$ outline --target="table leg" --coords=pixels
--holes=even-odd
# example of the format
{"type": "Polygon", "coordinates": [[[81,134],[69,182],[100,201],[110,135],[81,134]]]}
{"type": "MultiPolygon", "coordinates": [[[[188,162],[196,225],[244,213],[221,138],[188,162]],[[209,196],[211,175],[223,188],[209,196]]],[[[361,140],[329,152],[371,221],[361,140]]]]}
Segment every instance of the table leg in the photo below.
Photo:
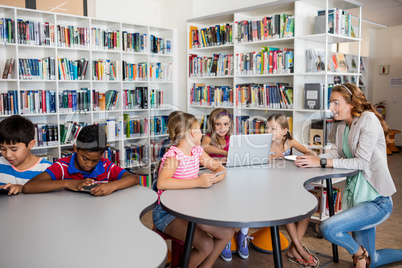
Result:
{"type": "MultiPolygon", "coordinates": [[[[333,196],[332,179],[330,178],[328,179],[326,179],[327,189],[327,198],[329,209],[329,215],[330,217],[334,215],[334,209],[333,196]]],[[[332,243],[333,258],[333,262],[335,263],[339,263],[338,253],[338,249],[337,245],[333,244],[332,243]]]]}
{"type": "Polygon", "coordinates": [[[183,268],[187,268],[188,266],[191,252],[194,235],[195,229],[195,223],[189,221],[186,235],[186,239],[184,249],[183,255],[182,266],[183,268]]]}
{"type": "Polygon", "coordinates": [[[281,248],[280,243],[278,226],[272,226],[271,229],[271,234],[273,250],[274,263],[276,268],[282,268],[282,263],[281,248]]]}

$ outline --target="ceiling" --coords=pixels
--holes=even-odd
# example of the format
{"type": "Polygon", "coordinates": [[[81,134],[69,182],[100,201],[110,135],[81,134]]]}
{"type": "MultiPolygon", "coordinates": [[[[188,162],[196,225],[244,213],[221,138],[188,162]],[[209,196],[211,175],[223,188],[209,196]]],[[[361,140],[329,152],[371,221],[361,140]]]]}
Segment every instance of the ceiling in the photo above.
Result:
{"type": "MultiPolygon", "coordinates": [[[[402,0],[356,0],[363,4],[362,13],[362,19],[365,20],[387,26],[395,26],[402,25],[402,0]]],[[[365,25],[376,28],[379,26],[372,24],[365,24],[365,25]]],[[[358,11],[352,13],[353,15],[358,16],[358,11]]]]}

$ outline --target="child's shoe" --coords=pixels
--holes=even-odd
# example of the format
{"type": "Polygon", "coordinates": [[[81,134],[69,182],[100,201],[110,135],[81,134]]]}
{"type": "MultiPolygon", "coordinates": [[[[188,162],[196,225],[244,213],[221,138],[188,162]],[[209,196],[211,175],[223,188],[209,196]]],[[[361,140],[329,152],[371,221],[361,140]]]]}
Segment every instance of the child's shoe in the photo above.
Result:
{"type": "Polygon", "coordinates": [[[245,235],[240,231],[238,231],[235,235],[236,240],[238,245],[238,249],[237,251],[240,257],[244,259],[248,258],[249,256],[249,250],[248,248],[249,240],[253,238],[251,236],[245,235]]]}
{"type": "Polygon", "coordinates": [[[232,259],[231,242],[232,241],[229,241],[226,246],[221,253],[220,256],[224,261],[231,261],[232,259]]]}

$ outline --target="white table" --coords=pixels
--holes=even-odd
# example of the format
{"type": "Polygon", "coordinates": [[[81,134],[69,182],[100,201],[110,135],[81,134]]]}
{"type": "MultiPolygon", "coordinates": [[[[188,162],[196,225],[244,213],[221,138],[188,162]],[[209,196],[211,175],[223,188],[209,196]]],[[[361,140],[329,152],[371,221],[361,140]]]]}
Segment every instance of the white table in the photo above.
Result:
{"type": "Polygon", "coordinates": [[[262,227],[271,226],[272,241],[274,249],[274,259],[276,267],[282,267],[282,261],[280,251],[278,226],[303,219],[310,216],[317,210],[317,198],[304,189],[304,185],[311,181],[326,179],[331,185],[331,178],[349,176],[354,174],[358,171],[352,170],[325,168],[309,168],[303,169],[296,167],[292,161],[282,160],[277,160],[267,165],[229,168],[225,180],[208,188],[200,188],[181,190],[167,190],[161,196],[161,204],[164,209],[173,215],[189,221],[182,267],[187,267],[194,233],[195,223],[207,224],[216,226],[237,227],[262,227]]]}
{"type": "Polygon", "coordinates": [[[159,235],[143,225],[140,220],[141,216],[154,207],[157,201],[157,194],[153,191],[143,187],[136,186],[115,192],[108,196],[96,197],[86,193],[78,193],[65,190],[40,194],[21,194],[13,196],[0,195],[0,230],[1,234],[0,245],[0,267],[15,268],[29,267],[34,268],[68,268],[77,267],[87,268],[94,267],[98,268],[123,267],[164,267],[167,259],[167,247],[165,242],[159,235]]]}

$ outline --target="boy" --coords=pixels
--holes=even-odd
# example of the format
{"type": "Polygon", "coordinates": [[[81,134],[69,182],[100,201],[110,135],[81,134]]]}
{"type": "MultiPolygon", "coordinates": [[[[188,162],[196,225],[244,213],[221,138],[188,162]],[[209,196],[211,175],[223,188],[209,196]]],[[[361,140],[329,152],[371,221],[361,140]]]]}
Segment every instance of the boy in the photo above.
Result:
{"type": "Polygon", "coordinates": [[[66,188],[75,191],[83,190],[85,186],[97,185],[91,189],[90,193],[96,196],[108,195],[114,191],[136,185],[139,181],[137,176],[124,170],[108,160],[101,157],[107,146],[107,140],[105,130],[98,125],[90,125],[84,127],[80,132],[74,145],[75,153],[70,157],[60,159],[42,173],[33,178],[30,182],[25,185],[23,189],[23,193],[33,193],[46,192],[66,188]]]}
{"type": "Polygon", "coordinates": [[[8,195],[17,194],[21,192],[25,183],[30,179],[44,171],[47,167],[51,166],[51,162],[41,158],[32,154],[31,151],[35,144],[35,129],[33,123],[19,115],[13,115],[0,122],[0,148],[2,157],[0,157],[0,188],[8,190],[8,195]]]}

